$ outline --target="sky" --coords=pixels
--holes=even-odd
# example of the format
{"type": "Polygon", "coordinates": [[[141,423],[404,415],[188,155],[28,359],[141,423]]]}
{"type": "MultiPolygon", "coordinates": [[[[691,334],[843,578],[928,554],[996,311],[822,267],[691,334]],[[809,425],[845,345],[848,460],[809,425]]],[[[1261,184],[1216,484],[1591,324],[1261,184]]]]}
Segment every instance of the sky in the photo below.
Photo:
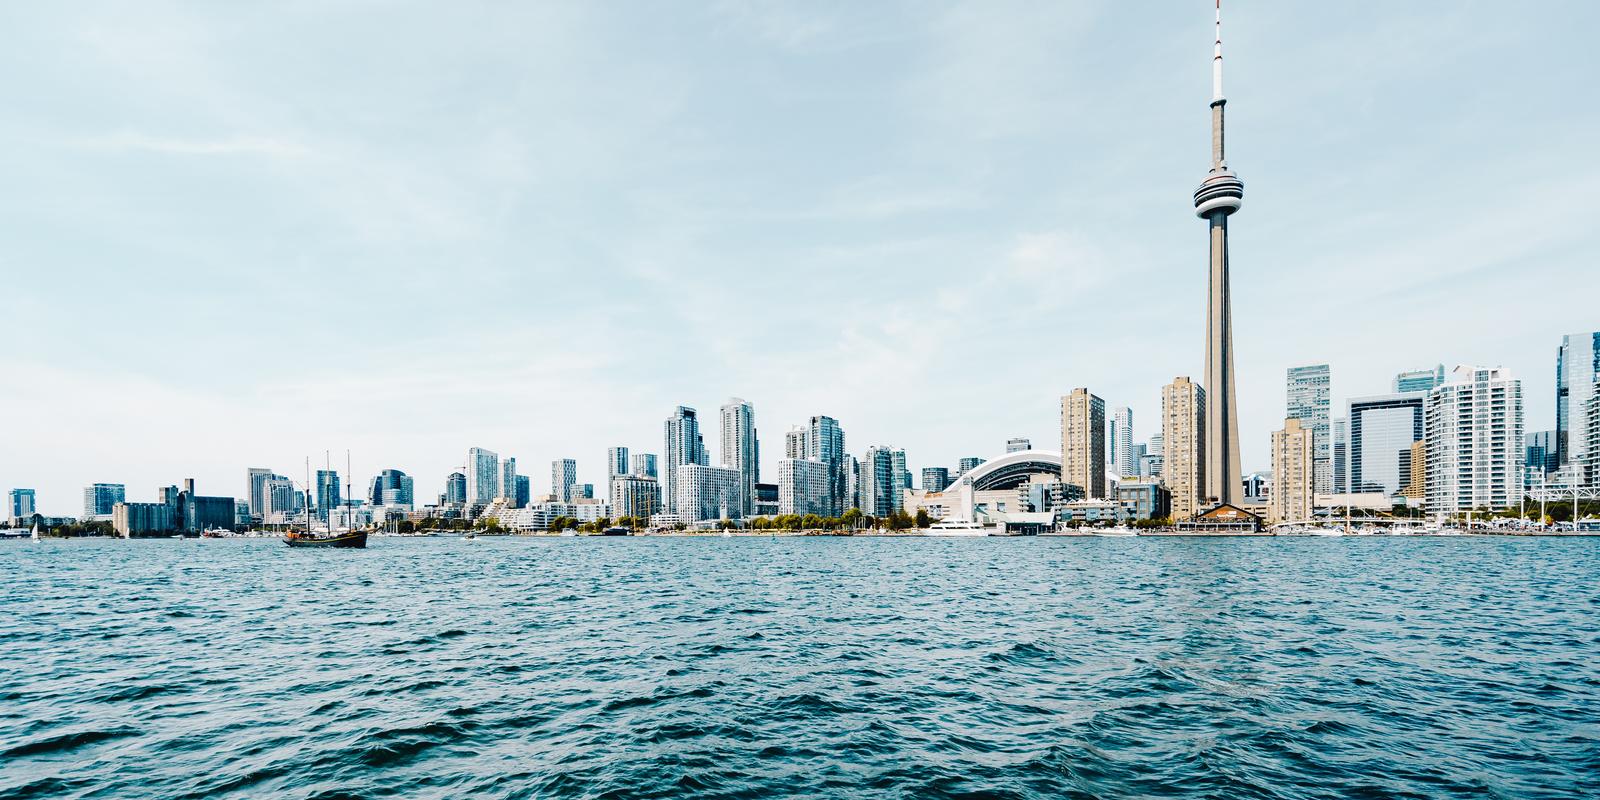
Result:
{"type": "MultiPolygon", "coordinates": [[[[1059,449],[1059,396],[1080,385],[1133,412],[1136,441],[1159,431],[1159,387],[1203,371],[1207,239],[1190,197],[1209,165],[1211,2],[773,2],[317,3],[11,3],[0,6],[0,375],[0,488],[36,487],[42,513],[79,514],[84,485],[123,482],[132,501],[193,476],[201,493],[243,496],[247,466],[301,476],[306,459],[350,452],[358,485],[391,466],[416,475],[419,498],[432,498],[473,445],[514,457],[542,494],[552,458],[577,458],[581,480],[603,485],[607,446],[660,453],[663,421],[678,404],[700,409],[713,464],[718,461],[717,408],[733,396],[754,404],[765,479],[774,480],[786,429],[818,413],[839,419],[852,453],[880,444],[906,448],[912,470],[998,454],[1012,435],[1059,449]]],[[[1331,363],[1335,416],[1347,397],[1387,392],[1394,372],[1443,364],[1503,365],[1523,380],[1528,431],[1554,427],[1554,357],[1562,333],[1599,329],[1600,137],[1598,3],[1228,1],[1224,10],[1229,161],[1247,187],[1230,229],[1243,468],[1267,469],[1269,432],[1282,425],[1286,368],[1331,363]]]]}

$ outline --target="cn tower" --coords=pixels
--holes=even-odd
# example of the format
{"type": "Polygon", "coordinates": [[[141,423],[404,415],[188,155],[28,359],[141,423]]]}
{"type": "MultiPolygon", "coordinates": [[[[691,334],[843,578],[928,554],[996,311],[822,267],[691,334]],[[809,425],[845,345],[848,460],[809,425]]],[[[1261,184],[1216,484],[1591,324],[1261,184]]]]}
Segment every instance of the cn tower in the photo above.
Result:
{"type": "Polygon", "coordinates": [[[1240,456],[1236,405],[1228,244],[1228,218],[1242,206],[1243,184],[1228,167],[1225,157],[1224,110],[1226,102],[1222,87],[1221,0],[1217,0],[1211,109],[1212,135],[1212,166],[1194,195],[1195,215],[1208,221],[1210,240],[1210,256],[1204,384],[1205,398],[1205,496],[1210,503],[1239,503],[1241,492],[1240,456]]]}

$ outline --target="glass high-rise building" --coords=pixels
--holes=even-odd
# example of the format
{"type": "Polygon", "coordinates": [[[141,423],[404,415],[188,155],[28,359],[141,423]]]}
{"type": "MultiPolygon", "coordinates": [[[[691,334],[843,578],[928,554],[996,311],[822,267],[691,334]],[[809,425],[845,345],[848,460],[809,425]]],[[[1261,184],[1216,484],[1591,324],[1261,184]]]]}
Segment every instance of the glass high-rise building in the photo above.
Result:
{"type": "Polygon", "coordinates": [[[274,474],[270,468],[247,468],[247,494],[246,499],[250,512],[255,519],[261,519],[266,512],[267,503],[264,491],[266,481],[274,474]]]}
{"type": "Polygon", "coordinates": [[[331,511],[342,504],[341,481],[337,471],[333,470],[322,469],[316,471],[316,508],[318,517],[324,521],[329,521],[331,511]]]}
{"type": "Polygon", "coordinates": [[[926,492],[941,492],[950,484],[949,471],[947,467],[924,467],[921,471],[922,489],[926,492]]]}
{"type": "Polygon", "coordinates": [[[84,518],[99,517],[107,517],[111,515],[115,504],[125,502],[125,484],[96,483],[84,489],[84,509],[83,514],[84,518]]]}
{"type": "Polygon", "coordinates": [[[732,398],[720,408],[721,446],[721,465],[739,472],[741,479],[741,499],[745,506],[740,510],[746,515],[750,514],[754,503],[754,486],[759,480],[759,446],[752,405],[741,398],[732,398]]]}
{"type": "Polygon", "coordinates": [[[571,503],[573,499],[573,487],[577,483],[576,466],[576,459],[557,459],[552,462],[552,493],[558,503],[571,503]]]}
{"type": "Polygon", "coordinates": [[[985,463],[986,459],[978,457],[964,457],[958,460],[957,474],[951,478],[953,480],[985,463]]]}
{"type": "Polygon", "coordinates": [[[498,453],[483,448],[473,447],[468,450],[465,472],[465,504],[487,504],[492,502],[501,488],[500,481],[500,465],[498,453]]]}
{"type": "Polygon", "coordinates": [[[678,490],[677,478],[680,466],[706,463],[703,440],[698,424],[698,415],[695,409],[680,405],[664,423],[664,440],[663,491],[668,512],[677,512],[678,490]]]}
{"type": "Polygon", "coordinates": [[[888,447],[869,447],[860,461],[860,509],[868,516],[883,517],[902,507],[901,481],[895,471],[895,452],[904,453],[888,447]]]}
{"type": "Polygon", "coordinates": [[[1333,486],[1331,462],[1330,419],[1331,390],[1329,364],[1318,364],[1291,368],[1287,372],[1287,417],[1300,420],[1303,427],[1311,431],[1313,446],[1313,462],[1312,469],[1314,492],[1328,494],[1333,486]]]}
{"type": "Polygon", "coordinates": [[[1527,433],[1525,448],[1525,464],[1528,481],[1538,483],[1540,478],[1555,472],[1560,467],[1556,443],[1557,439],[1556,430],[1527,433]]]}
{"type": "Polygon", "coordinates": [[[414,492],[413,479],[403,471],[396,469],[385,469],[371,479],[367,493],[367,502],[373,506],[394,506],[411,507],[414,503],[414,492]]]}
{"type": "Polygon", "coordinates": [[[1445,371],[1441,364],[1437,368],[1402,372],[1396,375],[1393,382],[1393,392],[1398,393],[1419,391],[1428,392],[1445,381],[1445,371]]]}
{"type": "Polygon", "coordinates": [[[516,457],[508,457],[502,463],[499,491],[497,493],[497,498],[505,498],[514,502],[518,477],[516,457]]]}
{"type": "Polygon", "coordinates": [[[829,516],[838,516],[846,510],[848,478],[845,467],[845,435],[837,420],[825,415],[817,415],[810,418],[805,437],[806,458],[828,464],[830,472],[829,516]]]}
{"type": "Polygon", "coordinates": [[[467,500],[467,476],[460,472],[451,472],[446,479],[443,499],[446,504],[457,505],[465,504],[467,500]]]}
{"type": "Polygon", "coordinates": [[[29,517],[36,513],[36,493],[34,489],[26,488],[16,488],[9,491],[10,518],[14,520],[29,517]]]}
{"type": "Polygon", "coordinates": [[[1596,394],[1596,379],[1600,372],[1600,332],[1569,334],[1563,337],[1557,354],[1556,377],[1556,443],[1558,464],[1563,467],[1572,464],[1586,466],[1591,462],[1587,439],[1591,423],[1588,412],[1591,397],[1596,394]]]}
{"type": "Polygon", "coordinates": [[[1391,497],[1400,494],[1410,482],[1412,443],[1423,439],[1425,394],[1420,391],[1351,399],[1348,404],[1348,444],[1346,453],[1348,490],[1355,493],[1380,492],[1391,497]]]}
{"type": "Polygon", "coordinates": [[[629,456],[629,470],[628,474],[637,477],[658,478],[657,454],[637,453],[629,456]]]}
{"type": "Polygon", "coordinates": [[[1332,491],[1336,493],[1345,493],[1349,491],[1348,468],[1348,418],[1338,418],[1331,421],[1331,457],[1332,491]]]}
{"type": "Polygon", "coordinates": [[[628,474],[630,469],[630,452],[628,447],[623,446],[608,447],[607,456],[608,478],[628,474]]]}
{"type": "Polygon", "coordinates": [[[1119,476],[1132,477],[1139,474],[1139,466],[1134,449],[1132,433],[1132,413],[1129,407],[1119,407],[1113,410],[1110,423],[1109,442],[1111,453],[1111,467],[1119,476]]]}

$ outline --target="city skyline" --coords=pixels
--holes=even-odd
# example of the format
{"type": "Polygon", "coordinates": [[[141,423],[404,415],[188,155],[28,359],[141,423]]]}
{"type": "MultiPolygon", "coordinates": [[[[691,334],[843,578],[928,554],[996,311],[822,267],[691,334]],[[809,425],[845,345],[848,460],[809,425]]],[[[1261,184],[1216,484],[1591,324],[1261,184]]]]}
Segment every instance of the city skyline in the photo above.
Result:
{"type": "MultiPolygon", "coordinates": [[[[357,464],[350,494],[385,467],[417,475],[419,498],[435,494],[471,444],[535,465],[575,457],[581,482],[603,485],[606,446],[659,452],[661,417],[678,404],[709,414],[728,396],[749,397],[768,432],[759,470],[777,475],[778,432],[822,413],[840,421],[855,452],[890,441],[918,468],[998,455],[1009,436],[1057,441],[1058,399],[1076,385],[1134,413],[1136,443],[1157,432],[1159,389],[1177,375],[1202,376],[1204,262],[1183,202],[1203,147],[1207,13],[1171,13],[1150,21],[1135,10],[1085,4],[1060,10],[975,15],[954,6],[913,25],[893,11],[783,8],[733,13],[691,10],[668,26],[711,21],[708,50],[750,58],[756,76],[737,80],[678,54],[652,79],[641,61],[612,66],[581,88],[654,102],[603,104],[648,131],[699,134],[653,149],[598,121],[582,93],[513,95],[520,116],[387,142],[352,117],[317,124],[313,112],[375,87],[356,110],[382,119],[446,97],[443,81],[406,90],[360,73],[322,92],[304,91],[314,76],[259,59],[227,10],[140,13],[120,32],[30,8],[6,31],[7,56],[32,65],[2,78],[29,113],[62,95],[87,117],[26,113],[0,134],[17,191],[1,202],[20,233],[0,251],[14,303],[4,416],[13,421],[0,486],[35,488],[41,513],[74,514],[92,483],[122,483],[141,502],[180,475],[240,498],[245,467],[263,464],[297,479],[305,455],[350,448],[357,464]],[[597,185],[633,197],[624,225],[605,227],[598,194],[580,194],[579,211],[525,239],[512,231],[546,200],[538,175],[573,184],[548,152],[576,152],[581,169],[616,150],[659,172],[640,182],[600,169],[597,185]],[[1063,342],[1118,325],[1139,363],[1075,347],[1047,360],[1009,345],[1026,315],[1052,313],[1063,342]],[[770,124],[733,113],[756,89],[858,124],[843,140],[791,113],[770,124]],[[534,124],[543,98],[612,134],[589,151],[534,124]],[[869,62],[916,54],[903,70],[844,89],[827,82],[830,61],[869,62]],[[845,297],[813,315],[776,313],[796,279],[816,280],[845,297]],[[116,82],[115,103],[70,78],[69,60],[99,79],[118,71],[161,81],[164,95],[116,82]],[[1172,285],[1171,295],[1132,295],[1111,314],[1082,302],[1077,290],[1172,285]],[[426,158],[435,142],[445,154],[483,145],[482,174],[426,158]],[[437,266],[462,261],[507,291],[445,281],[437,266]],[[779,142],[814,176],[763,166],[748,185],[735,172],[767,164],[779,142]],[[1118,75],[1099,39],[1117,41],[1137,70],[1118,75]],[[330,346],[343,356],[308,365],[287,355],[330,346]],[[985,363],[985,375],[949,380],[955,362],[985,363]],[[541,347],[557,329],[580,334],[565,348],[541,347]],[[588,298],[613,316],[567,316],[588,298]],[[801,189],[790,204],[769,197],[768,184],[801,189]],[[1094,99],[1095,117],[1078,119],[1071,99],[1094,99]],[[299,113],[282,107],[285,88],[308,105],[299,113]],[[57,38],[74,44],[57,56],[38,49],[57,38]],[[730,152],[706,167],[703,146],[730,152]]],[[[1268,469],[1269,433],[1283,427],[1283,370],[1308,363],[1331,364],[1334,403],[1387,392],[1394,374],[1438,363],[1503,366],[1523,382],[1528,432],[1554,429],[1554,352],[1562,334],[1596,329],[1577,293],[1539,288],[1582,286],[1597,243],[1582,210],[1600,175],[1580,143],[1596,131],[1596,110],[1568,102],[1590,56],[1550,46],[1537,67],[1492,57],[1502,47],[1570,36],[1595,10],[1552,3],[1482,31],[1487,4],[1297,10],[1237,2],[1229,18],[1229,58],[1230,148],[1247,155],[1253,205],[1232,261],[1242,470],[1268,469]],[[1546,304],[1534,325],[1471,331],[1448,323],[1492,314],[1510,296],[1546,304]],[[1488,179],[1513,211],[1471,203],[1463,187],[1488,179]],[[1538,153],[1504,153],[1488,145],[1538,130],[1538,153]],[[1488,233],[1508,212],[1524,234],[1509,242],[1488,233]],[[1344,237],[1340,217],[1364,222],[1360,240],[1344,237]],[[1416,42],[1430,45],[1431,62],[1408,56],[1416,42]]],[[[564,42],[535,66],[581,63],[628,36],[606,9],[537,11],[564,42]]],[[[447,75],[472,75],[465,49],[441,53],[447,75]]],[[[507,96],[489,89],[458,101],[485,110],[507,96]]],[[[400,40],[425,48],[430,38],[400,19],[400,40]]],[[[484,42],[489,58],[522,58],[484,42]]]]}

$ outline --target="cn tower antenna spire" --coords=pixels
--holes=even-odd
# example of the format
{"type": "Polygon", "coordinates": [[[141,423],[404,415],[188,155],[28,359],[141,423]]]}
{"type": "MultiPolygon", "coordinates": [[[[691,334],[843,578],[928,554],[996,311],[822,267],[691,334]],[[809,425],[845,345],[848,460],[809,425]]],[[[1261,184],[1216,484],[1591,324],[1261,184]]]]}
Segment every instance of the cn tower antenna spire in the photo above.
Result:
{"type": "Polygon", "coordinates": [[[1216,0],[1215,42],[1214,47],[1213,72],[1213,102],[1224,100],[1222,78],[1223,55],[1222,50],[1221,7],[1221,0],[1216,0]]]}

